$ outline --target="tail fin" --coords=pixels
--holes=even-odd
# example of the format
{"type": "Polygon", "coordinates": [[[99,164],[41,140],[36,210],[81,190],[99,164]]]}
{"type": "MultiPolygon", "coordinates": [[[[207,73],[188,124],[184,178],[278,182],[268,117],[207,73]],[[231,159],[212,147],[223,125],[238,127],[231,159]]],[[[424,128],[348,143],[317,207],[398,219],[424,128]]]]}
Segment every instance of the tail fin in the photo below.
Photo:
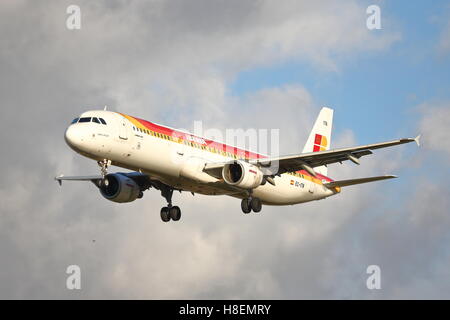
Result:
{"type": "MultiPolygon", "coordinates": [[[[333,109],[323,107],[320,112],[316,120],[312,130],[304,147],[303,152],[304,153],[314,152],[328,150],[330,149],[332,127],[333,115],[333,109]]],[[[314,168],[314,171],[323,175],[327,175],[327,167],[323,166],[314,168]]]]}

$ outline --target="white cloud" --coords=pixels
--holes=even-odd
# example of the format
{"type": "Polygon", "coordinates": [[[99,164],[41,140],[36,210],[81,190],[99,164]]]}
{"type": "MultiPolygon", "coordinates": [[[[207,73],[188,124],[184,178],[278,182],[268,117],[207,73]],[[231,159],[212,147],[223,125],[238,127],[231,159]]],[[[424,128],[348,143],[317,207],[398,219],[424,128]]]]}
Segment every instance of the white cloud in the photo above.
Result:
{"type": "Polygon", "coordinates": [[[423,115],[419,125],[419,129],[422,134],[423,147],[430,150],[442,152],[450,156],[450,141],[448,133],[450,126],[450,102],[430,103],[423,103],[419,108],[423,115]]]}

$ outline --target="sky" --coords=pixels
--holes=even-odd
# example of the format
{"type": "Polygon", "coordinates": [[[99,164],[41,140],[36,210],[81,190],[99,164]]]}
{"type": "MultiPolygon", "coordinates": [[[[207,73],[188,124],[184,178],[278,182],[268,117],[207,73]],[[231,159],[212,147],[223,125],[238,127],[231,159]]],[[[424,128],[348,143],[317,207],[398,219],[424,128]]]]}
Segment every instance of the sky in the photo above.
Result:
{"type": "Polygon", "coordinates": [[[0,191],[0,298],[9,299],[444,299],[450,299],[450,188],[450,141],[447,136],[450,119],[450,7],[447,1],[352,1],[249,0],[57,1],[5,0],[0,2],[0,95],[1,107],[0,144],[2,148],[0,191]],[[193,129],[194,121],[202,121],[204,128],[280,129],[281,153],[299,153],[322,105],[335,109],[331,147],[341,147],[423,135],[421,148],[411,144],[378,151],[362,159],[360,167],[351,163],[329,166],[329,175],[335,180],[396,173],[400,179],[345,188],[339,196],[296,206],[264,207],[261,214],[242,215],[239,199],[175,193],[173,201],[183,209],[181,222],[162,224],[158,213],[165,200],[154,190],[147,191],[144,198],[124,205],[108,202],[91,183],[65,183],[61,188],[53,179],[57,174],[74,175],[98,174],[97,164],[74,153],[64,142],[63,134],[70,121],[84,111],[104,107],[177,128],[193,129]],[[81,30],[66,29],[67,7],[73,3],[81,7],[81,30]],[[81,270],[81,290],[66,290],[67,266],[78,265],[81,270]],[[381,30],[366,28],[367,6],[374,4],[381,8],[381,30]],[[381,272],[381,290],[369,290],[366,285],[368,265],[379,265],[381,272]]]}

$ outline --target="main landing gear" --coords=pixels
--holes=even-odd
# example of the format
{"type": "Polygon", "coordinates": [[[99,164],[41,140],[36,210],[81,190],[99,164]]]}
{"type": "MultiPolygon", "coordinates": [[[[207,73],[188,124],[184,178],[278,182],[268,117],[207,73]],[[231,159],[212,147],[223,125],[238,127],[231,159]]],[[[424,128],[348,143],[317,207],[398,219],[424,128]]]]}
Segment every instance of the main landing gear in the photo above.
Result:
{"type": "Polygon", "coordinates": [[[181,217],[181,209],[177,206],[169,206],[167,207],[163,207],[161,210],[161,217],[162,221],[167,222],[168,222],[171,220],[175,221],[179,221],[181,217]]]}
{"type": "Polygon", "coordinates": [[[256,213],[260,212],[262,208],[262,203],[260,199],[256,197],[248,197],[250,198],[246,198],[242,199],[241,206],[241,208],[244,214],[247,214],[251,212],[252,211],[256,213]]]}
{"type": "Polygon", "coordinates": [[[177,206],[172,206],[172,200],[171,202],[173,191],[173,189],[166,187],[161,189],[161,194],[167,201],[169,206],[161,208],[160,214],[163,222],[168,222],[171,220],[175,221],[179,221],[181,217],[181,209],[177,206]]]}

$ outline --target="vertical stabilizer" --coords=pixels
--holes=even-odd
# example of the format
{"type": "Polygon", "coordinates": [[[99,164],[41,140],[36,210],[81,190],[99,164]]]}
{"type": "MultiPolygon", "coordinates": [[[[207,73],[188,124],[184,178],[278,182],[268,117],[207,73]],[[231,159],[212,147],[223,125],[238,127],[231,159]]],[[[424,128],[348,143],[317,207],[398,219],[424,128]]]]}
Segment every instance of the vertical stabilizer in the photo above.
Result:
{"type": "MultiPolygon", "coordinates": [[[[333,115],[333,109],[323,107],[320,112],[314,124],[313,128],[303,149],[303,153],[307,153],[328,150],[330,149],[332,127],[333,115]]],[[[314,171],[323,175],[327,175],[327,167],[323,166],[314,168],[314,171]]]]}

